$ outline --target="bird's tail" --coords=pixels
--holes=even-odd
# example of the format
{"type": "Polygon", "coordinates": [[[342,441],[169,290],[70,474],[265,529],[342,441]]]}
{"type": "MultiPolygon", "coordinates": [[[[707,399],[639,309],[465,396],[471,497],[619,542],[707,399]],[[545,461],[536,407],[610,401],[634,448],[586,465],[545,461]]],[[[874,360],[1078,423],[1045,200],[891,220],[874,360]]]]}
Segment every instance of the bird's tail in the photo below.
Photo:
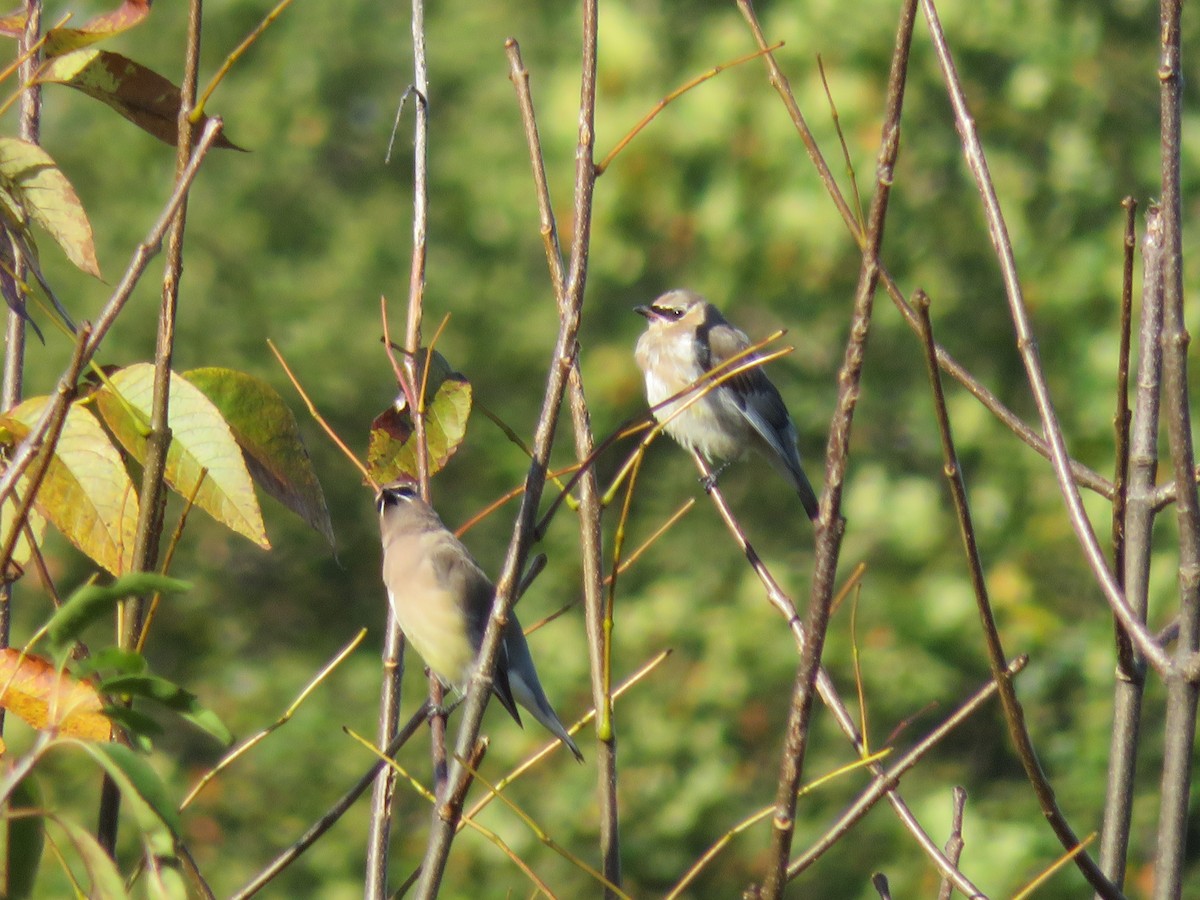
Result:
{"type": "Polygon", "coordinates": [[[505,635],[505,644],[508,660],[508,680],[512,695],[516,702],[527,710],[549,731],[561,740],[579,762],[583,762],[583,755],[554,711],[540,683],[524,634],[513,616],[505,635]]]}

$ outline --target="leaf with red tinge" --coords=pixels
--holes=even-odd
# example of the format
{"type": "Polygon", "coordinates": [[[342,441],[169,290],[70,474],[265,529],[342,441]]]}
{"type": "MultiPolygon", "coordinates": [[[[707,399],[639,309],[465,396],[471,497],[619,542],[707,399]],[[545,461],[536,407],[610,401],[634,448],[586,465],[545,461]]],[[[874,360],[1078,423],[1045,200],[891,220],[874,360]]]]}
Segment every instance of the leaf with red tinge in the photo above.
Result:
{"type": "MultiPolygon", "coordinates": [[[[464,437],[472,403],[472,387],[465,377],[453,371],[443,356],[434,350],[425,388],[425,427],[429,469],[431,475],[441,470],[457,450],[464,437]]],[[[416,443],[410,440],[414,430],[413,421],[403,394],[394,406],[384,411],[373,421],[369,439],[367,465],[372,477],[380,484],[390,482],[402,474],[417,477],[416,443]]],[[[423,351],[423,360],[429,351],[423,351]]]]}
{"type": "MultiPolygon", "coordinates": [[[[159,74],[119,54],[90,48],[78,50],[47,60],[34,79],[35,83],[55,83],[70,86],[108,105],[121,115],[156,138],[172,146],[177,144],[177,120],[181,104],[181,95],[178,87],[159,74]]],[[[222,135],[216,138],[214,146],[227,149],[243,150],[222,135]]],[[[198,124],[202,127],[208,117],[204,116],[198,124]]]]}
{"type": "Polygon", "coordinates": [[[66,28],[54,28],[47,33],[43,48],[43,54],[47,57],[58,56],[90,45],[104,39],[121,33],[141,23],[149,13],[152,0],[124,0],[119,8],[111,12],[97,16],[78,29],[66,28]]]}
{"type": "MultiPolygon", "coordinates": [[[[219,410],[200,390],[177,374],[171,373],[168,424],[173,435],[167,457],[165,478],[171,488],[186,498],[199,486],[195,503],[215,519],[266,549],[270,548],[257,498],[240,448],[219,410]]],[[[141,464],[146,457],[146,431],[153,400],[154,367],[147,363],[139,363],[116,372],[110,378],[110,384],[95,394],[93,399],[102,418],[126,450],[141,464]],[[113,394],[114,387],[124,401],[113,394]]]]}
{"type": "Polygon", "coordinates": [[[16,204],[26,215],[47,231],[75,266],[89,275],[100,278],[101,274],[96,257],[91,225],[74,188],[52,159],[40,146],[14,138],[0,138],[0,190],[7,200],[6,207],[16,204]]]}
{"type": "Polygon", "coordinates": [[[241,448],[250,474],[264,490],[307,522],[333,546],[334,537],[325,498],[293,413],[276,390],[265,381],[245,373],[223,368],[212,367],[188,371],[181,376],[198,388],[219,410],[241,448]]]}
{"type": "MultiPolygon", "coordinates": [[[[35,507],[78,548],[111,573],[119,575],[131,569],[139,509],[137,495],[129,478],[121,455],[97,421],[87,410],[73,403],[68,409],[62,432],[35,500],[35,507]]],[[[0,417],[0,425],[17,439],[23,438],[38,420],[49,401],[46,396],[29,399],[0,417]]],[[[23,478],[21,491],[28,488],[23,478]]]]}
{"type": "Polygon", "coordinates": [[[54,664],[43,658],[26,654],[12,647],[0,649],[0,706],[18,716],[35,729],[44,730],[55,726],[61,735],[96,741],[108,741],[112,725],[102,712],[103,702],[95,687],[86,681],[80,681],[57,669],[54,664]]]}

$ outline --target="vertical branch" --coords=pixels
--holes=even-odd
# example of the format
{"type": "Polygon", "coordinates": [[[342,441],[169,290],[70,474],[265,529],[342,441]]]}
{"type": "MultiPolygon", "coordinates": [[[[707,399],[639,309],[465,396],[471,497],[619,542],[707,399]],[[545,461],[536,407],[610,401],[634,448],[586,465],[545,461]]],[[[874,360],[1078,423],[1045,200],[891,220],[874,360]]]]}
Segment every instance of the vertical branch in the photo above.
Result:
{"type": "MultiPolygon", "coordinates": [[[[1119,321],[1119,346],[1117,366],[1116,410],[1114,416],[1114,469],[1112,513],[1111,522],[1114,574],[1118,584],[1125,590],[1124,552],[1130,445],[1131,412],[1129,405],[1129,374],[1132,320],[1133,267],[1136,248],[1136,200],[1127,196],[1122,203],[1126,216],[1123,244],[1123,266],[1119,321]]],[[[1116,640],[1119,666],[1126,672],[1132,667],[1133,648],[1127,635],[1116,625],[1116,640]]]]}
{"type": "MultiPolygon", "coordinates": [[[[170,380],[175,338],[176,309],[183,266],[183,251],[187,206],[186,192],[175,209],[168,236],[155,354],[155,369],[151,412],[139,501],[140,505],[132,564],[134,571],[152,571],[156,568],[166,499],[165,474],[167,454],[172,439],[168,421],[170,380]]],[[[189,118],[196,101],[203,0],[191,0],[180,105],[177,118],[176,184],[183,180],[190,161],[195,127],[189,118]]],[[[115,849],[120,795],[113,781],[106,775],[102,787],[97,838],[101,845],[112,855],[115,849]]],[[[142,641],[147,597],[134,597],[119,613],[119,640],[122,647],[133,648],[142,641]]]]}
{"type": "MultiPolygon", "coordinates": [[[[1157,477],[1162,360],[1163,286],[1165,244],[1162,221],[1157,205],[1147,211],[1146,232],[1142,243],[1143,285],[1138,344],[1138,366],[1130,435],[1121,571],[1126,598],[1135,616],[1144,623],[1147,615],[1153,527],[1155,518],[1155,484],[1157,477]]],[[[1118,886],[1123,885],[1129,839],[1146,668],[1144,659],[1131,647],[1126,661],[1120,653],[1122,639],[1128,644],[1128,636],[1119,629],[1118,658],[1113,705],[1113,723],[1100,849],[1100,865],[1107,877],[1118,886]]]]}
{"type": "MultiPolygon", "coordinates": [[[[9,410],[20,402],[22,394],[26,331],[24,317],[16,310],[10,310],[7,317],[3,380],[0,390],[0,409],[9,410]]],[[[22,64],[19,71],[20,83],[26,87],[21,95],[20,120],[20,137],[31,143],[38,143],[40,136],[41,88],[32,81],[41,59],[40,52],[33,52],[22,64]]],[[[24,55],[40,40],[41,0],[25,0],[26,25],[18,45],[18,55],[24,55]]],[[[0,585],[0,649],[9,647],[11,616],[11,584],[6,581],[0,585]]],[[[12,288],[24,278],[24,255],[17,255],[12,288]]],[[[0,709],[0,735],[4,725],[4,711],[0,709]]]]}
{"type": "Polygon", "coordinates": [[[597,19],[597,0],[583,0],[582,81],[576,168],[573,244],[560,315],[559,329],[549,368],[542,407],[535,429],[531,463],[522,500],[496,590],[496,595],[476,666],[466,695],[444,802],[438,804],[438,816],[427,847],[417,897],[428,900],[436,895],[440,886],[469,774],[461,760],[469,758],[477,737],[491,685],[502,628],[507,623],[515,588],[535,532],[537,508],[544,488],[549,457],[572,362],[576,355],[587,263],[595,172],[593,157],[597,19]]]}
{"type": "MultiPolygon", "coordinates": [[[[579,478],[580,498],[579,514],[585,612],[593,699],[599,743],[598,778],[600,801],[600,838],[603,873],[609,883],[620,886],[619,813],[617,794],[616,738],[612,710],[612,700],[606,676],[611,635],[605,627],[606,615],[601,530],[602,503],[594,469],[588,464],[595,452],[594,439],[578,358],[573,358],[568,383],[568,394],[575,436],[576,457],[582,467],[579,478]]],[[[532,165],[543,238],[551,279],[560,308],[567,302],[564,269],[529,84],[529,74],[523,63],[517,42],[511,39],[505,43],[510,65],[510,77],[517,91],[532,165]]],[[[605,884],[605,896],[613,896],[611,889],[605,884]]]]}
{"type": "MultiPolygon", "coordinates": [[[[425,279],[428,203],[427,171],[428,161],[428,81],[423,0],[412,0],[411,27],[414,58],[413,92],[416,96],[414,127],[413,216],[409,292],[402,372],[407,384],[402,385],[409,402],[417,449],[418,478],[422,499],[430,500],[424,401],[419,367],[425,279]]],[[[384,766],[376,777],[372,792],[364,897],[377,900],[387,896],[388,845],[397,772],[392,766],[384,766]]],[[[385,747],[391,743],[399,726],[404,668],[404,638],[391,606],[387,603],[377,735],[378,746],[385,747]]],[[[430,677],[431,730],[436,792],[445,764],[445,714],[440,712],[442,697],[437,677],[430,677]]]]}
{"type": "Polygon", "coordinates": [[[1189,405],[1187,351],[1189,340],[1183,311],[1181,178],[1180,169],[1183,75],[1180,38],[1181,0],[1160,0],[1161,54],[1159,67],[1162,171],[1161,198],[1164,245],[1163,270],[1163,390],[1171,459],[1177,486],[1176,507],[1179,541],[1180,630],[1176,646],[1176,664],[1168,674],[1163,769],[1154,894],[1155,898],[1179,898],[1186,851],[1192,760],[1200,685],[1183,671],[1200,646],[1200,503],[1194,478],[1195,462],[1189,405]]]}
{"type": "Polygon", "coordinates": [[[902,6],[889,78],[887,100],[873,194],[869,213],[849,338],[838,380],[839,392],[826,455],[826,484],[817,531],[814,573],[804,631],[807,638],[796,674],[775,801],[771,852],[762,895],[769,898],[782,897],[795,823],[795,810],[807,745],[810,717],[828,623],[844,526],[840,511],[854,413],[861,390],[861,377],[879,273],[879,256],[900,136],[900,124],[908,61],[917,0],[907,0],[902,6]]]}

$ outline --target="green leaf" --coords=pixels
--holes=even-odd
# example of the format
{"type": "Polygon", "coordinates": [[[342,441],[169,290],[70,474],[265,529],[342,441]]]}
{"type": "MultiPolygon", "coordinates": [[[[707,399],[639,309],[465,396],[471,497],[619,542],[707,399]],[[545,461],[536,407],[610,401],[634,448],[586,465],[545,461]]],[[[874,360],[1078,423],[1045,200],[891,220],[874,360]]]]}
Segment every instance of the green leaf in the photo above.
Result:
{"type": "Polygon", "coordinates": [[[174,836],[181,832],[181,821],[175,805],[168,796],[165,786],[147,760],[128,747],[116,743],[94,744],[75,742],[97,761],[112,778],[143,833],[151,842],[155,853],[162,855],[174,855],[174,836]]]}
{"type": "Polygon", "coordinates": [[[87,658],[76,661],[70,666],[73,673],[80,677],[86,677],[96,674],[114,675],[119,674],[138,674],[145,671],[148,664],[144,656],[137,652],[125,650],[119,647],[111,645],[93,651],[87,658]]]}
{"type": "MultiPolygon", "coordinates": [[[[121,455],[93,416],[78,404],[70,404],[62,433],[35,501],[36,508],[72,543],[109,572],[119,576],[131,567],[138,516],[138,498],[126,471],[121,455]]],[[[0,424],[17,438],[23,438],[38,420],[49,401],[49,397],[37,397],[27,400],[0,418],[0,424]]],[[[27,481],[21,480],[22,490],[27,489],[27,481]]]]}
{"type": "Polygon", "coordinates": [[[17,900],[31,896],[44,847],[44,818],[40,815],[30,815],[12,816],[16,811],[42,810],[43,804],[36,780],[30,775],[20,781],[10,795],[5,824],[7,829],[6,864],[3,892],[4,900],[17,900]]]}
{"type": "Polygon", "coordinates": [[[0,137],[0,187],[31,219],[48,232],[74,265],[82,271],[97,278],[101,277],[96,255],[90,223],[74,188],[49,155],[38,145],[10,137],[0,137]]]}
{"type": "Polygon", "coordinates": [[[146,752],[150,750],[152,740],[161,736],[164,732],[163,726],[155,719],[146,713],[129,707],[115,704],[111,704],[103,706],[103,712],[108,719],[122,728],[133,742],[145,746],[146,752]]]}
{"type": "Polygon", "coordinates": [[[204,707],[195,695],[170,681],[159,676],[149,674],[117,676],[103,681],[99,688],[104,693],[125,695],[138,697],[158,703],[178,714],[226,744],[232,743],[233,737],[222,721],[210,710],[204,707]]]}
{"type": "Polygon", "coordinates": [[[68,841],[78,855],[90,880],[89,884],[77,885],[82,895],[92,900],[127,900],[128,894],[125,889],[124,882],[113,860],[86,829],[65,817],[54,819],[55,824],[66,832],[68,841]]]}
{"type": "MultiPolygon", "coordinates": [[[[440,471],[454,454],[464,438],[472,403],[472,387],[464,376],[453,371],[446,359],[434,350],[425,389],[426,420],[426,437],[430,475],[440,471]]],[[[368,446],[368,468],[373,478],[382,485],[402,475],[417,476],[417,460],[413,419],[402,394],[393,406],[383,412],[373,421],[368,446]]],[[[428,359],[428,350],[422,352],[423,361],[428,359]]]]}
{"type": "MultiPolygon", "coordinates": [[[[90,48],[77,50],[47,60],[35,78],[34,83],[54,83],[66,85],[106,104],[135,125],[172,147],[177,144],[177,122],[181,101],[180,89],[161,75],[117,53],[90,48]]],[[[213,146],[229,149],[241,149],[220,134],[213,146]]],[[[198,126],[197,134],[209,117],[203,116],[198,126]]]]}
{"type": "MultiPolygon", "coordinates": [[[[171,376],[168,424],[173,434],[167,458],[165,478],[170,487],[186,498],[200,485],[195,503],[218,521],[266,549],[270,548],[257,498],[240,448],[220,412],[200,390],[173,372],[171,376]]],[[[110,383],[93,395],[100,415],[126,450],[141,464],[146,455],[145,422],[149,420],[152,406],[154,366],[141,362],[111,374],[110,383]]]]}
{"type": "Polygon", "coordinates": [[[129,596],[147,596],[154,593],[171,594],[181,593],[191,588],[190,583],[154,573],[133,573],[119,578],[107,586],[89,584],[77,589],[54,614],[47,625],[48,638],[57,646],[61,647],[70,641],[76,640],[87,625],[107,614],[119,602],[129,596]]]}
{"type": "Polygon", "coordinates": [[[211,367],[184,372],[181,376],[199,389],[220,411],[242,450],[251,476],[265,491],[299,516],[323,536],[332,547],[334,537],[325,498],[293,413],[276,390],[267,382],[248,374],[228,369],[211,367]]]}

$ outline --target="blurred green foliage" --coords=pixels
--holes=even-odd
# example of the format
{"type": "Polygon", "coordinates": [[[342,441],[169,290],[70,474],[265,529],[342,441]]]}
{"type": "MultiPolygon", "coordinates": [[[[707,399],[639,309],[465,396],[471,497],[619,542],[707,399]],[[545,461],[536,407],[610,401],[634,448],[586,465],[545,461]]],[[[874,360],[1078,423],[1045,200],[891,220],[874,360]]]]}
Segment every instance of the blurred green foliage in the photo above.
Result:
{"type": "MultiPolygon", "coordinates": [[[[260,375],[293,397],[264,342],[273,338],[333,426],[364,454],[368,424],[396,392],[380,341],[379,295],[388,296],[392,329],[402,329],[410,250],[411,110],[404,114],[392,164],[382,161],[395,109],[412,70],[408,12],[401,4],[301,2],[254,46],[210,101],[234,141],[253,152],[213,155],[190,203],[176,369],[223,365],[260,375]]],[[[785,326],[797,351],[771,369],[797,421],[810,472],[818,482],[859,258],[758,61],[724,72],[664,110],[598,183],[581,352],[594,425],[602,436],[645,408],[631,347],[643,323],[629,308],[675,285],[701,290],[754,337],[785,326]]],[[[205,791],[184,818],[191,849],[218,896],[234,891],[295,837],[372,761],[340,728],[373,735],[384,602],[370,492],[315,427],[302,421],[335,521],[337,555],[277,505],[267,507],[270,553],[193,516],[173,572],[198,587],[165,603],[147,651],[157,669],[195,692],[241,736],[274,721],[310,676],[363,625],[372,636],[278,732],[205,791]]],[[[1047,371],[1073,454],[1110,473],[1123,196],[1147,202],[1157,187],[1157,7],[1148,0],[944,4],[942,15],[1001,196],[1047,371]]],[[[653,446],[633,506],[630,542],[639,543],[690,495],[701,502],[619,582],[613,665],[621,677],[666,646],[675,654],[617,707],[624,874],[635,897],[660,893],[733,824],[771,801],[796,656],[792,640],[710,507],[678,447],[653,446]]],[[[438,349],[471,380],[475,397],[527,436],[539,409],[556,323],[522,131],[502,45],[518,38],[530,73],[559,226],[569,232],[578,95],[578,14],[571,4],[429,4],[431,205],[426,330],[452,315],[438,349]]],[[[919,345],[882,293],[876,307],[845,500],[844,570],[866,563],[854,634],[847,604],[833,621],[826,664],[847,698],[855,696],[851,649],[858,642],[871,741],[905,747],[987,679],[987,667],[951,512],[919,345]]],[[[1082,835],[1100,825],[1113,665],[1110,614],[1085,572],[1048,467],[955,386],[947,389],[991,590],[1009,653],[1034,657],[1017,685],[1046,768],[1066,812],[1082,835]]],[[[1014,409],[1034,419],[993,255],[924,26],[918,21],[884,261],[903,289],[929,291],[938,339],[1014,409]]],[[[947,834],[953,784],[969,788],[963,869],[993,896],[1010,895],[1060,855],[1013,757],[998,710],[991,706],[954,734],[905,780],[902,792],[936,838],[947,834]]],[[[821,55],[861,190],[871,186],[897,3],[763,3],[760,13],[801,106],[844,188],[849,185],[815,61],[821,55]]],[[[600,157],[663,95],[691,77],[754,49],[733,4],[623,0],[602,4],[596,155],[600,157]]],[[[48,87],[42,138],[91,213],[105,276],[113,284],[168,193],[174,153],[85,97],[48,87]]],[[[871,898],[870,873],[885,871],[897,896],[931,896],[937,875],[884,806],[792,886],[793,896],[871,898]]],[[[755,464],[741,464],[721,481],[765,560],[803,605],[810,585],[811,532],[794,499],[755,464]]],[[[511,788],[511,797],[574,853],[596,860],[594,771],[560,754],[511,788]]],[[[462,448],[433,486],[436,505],[454,526],[522,479],[524,455],[478,415],[462,448]]],[[[270,888],[266,896],[354,897],[362,891],[365,801],[270,888]]],[[[548,692],[565,720],[590,705],[584,628],[578,607],[530,638],[548,692]]],[[[454,846],[445,897],[528,895],[531,886],[496,849],[468,831],[454,846]]],[[[543,542],[551,563],[520,607],[528,624],[579,594],[575,528],[563,510],[543,542]]],[[[1138,897],[1149,885],[1162,690],[1150,688],[1129,889],[1138,897]]],[[[596,887],[497,803],[483,817],[563,897],[596,896],[596,887]]],[[[186,3],[160,3],[147,22],[111,45],[178,80],[186,3]]],[[[736,838],[694,884],[690,897],[731,896],[762,870],[768,825],[736,838]]],[[[208,0],[203,48],[205,77],[271,7],[267,0],[208,0]]],[[[148,276],[100,355],[117,365],[152,358],[158,287],[148,276]]],[[[153,760],[180,795],[221,753],[205,735],[173,731],[153,760]]],[[[430,808],[403,785],[398,794],[392,877],[397,884],[420,859],[430,808]]],[[[796,849],[818,836],[865,781],[851,773],[801,799],[796,849]]],[[[543,739],[490,710],[488,772],[501,773],[543,739]]],[[[109,291],[71,270],[46,249],[51,279],[78,319],[94,314],[109,291]]],[[[96,790],[62,759],[42,784],[52,809],[73,803],[90,822],[96,790]]],[[[853,756],[822,711],[805,772],[815,779],[853,756]]],[[[487,570],[497,571],[512,516],[506,507],[466,537],[487,570]]],[[[1174,594],[1171,515],[1161,522],[1152,611],[1160,623],[1174,594]]],[[[1191,93],[1184,125],[1185,216],[1196,213],[1200,119],[1191,93]]],[[[27,392],[48,391],[69,349],[54,335],[48,347],[30,346],[27,392]]],[[[46,595],[30,578],[16,589],[17,626],[46,617],[46,595]]],[[[55,544],[51,564],[61,587],[86,576],[84,560],[55,544]]],[[[1080,897],[1087,887],[1069,866],[1037,896],[1080,897]]],[[[401,761],[427,781],[426,745],[415,740],[401,761]]],[[[419,662],[409,660],[405,710],[423,694],[419,662]]],[[[597,463],[610,476],[632,444],[624,443],[597,463]]],[[[1109,531],[1105,503],[1088,498],[1097,530],[1109,531]]],[[[1195,16],[1185,18],[1185,47],[1197,46],[1195,16]]],[[[80,18],[112,4],[73,3],[80,18]]],[[[555,460],[571,460],[564,424],[555,460]]]]}

